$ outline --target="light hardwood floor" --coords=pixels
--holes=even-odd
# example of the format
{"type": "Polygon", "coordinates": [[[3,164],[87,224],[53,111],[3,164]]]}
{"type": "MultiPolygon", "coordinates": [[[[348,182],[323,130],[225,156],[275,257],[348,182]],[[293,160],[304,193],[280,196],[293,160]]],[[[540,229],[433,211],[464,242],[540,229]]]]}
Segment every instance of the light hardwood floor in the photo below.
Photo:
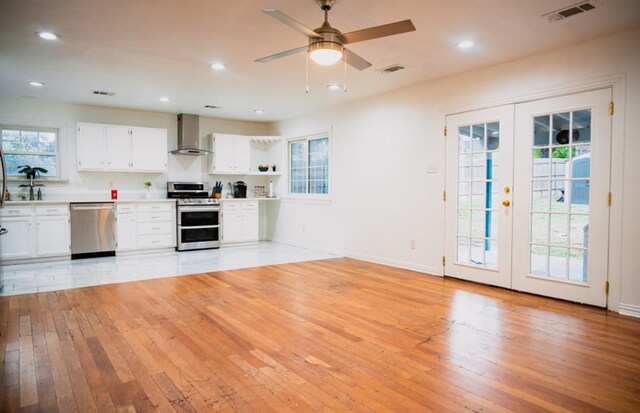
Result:
{"type": "Polygon", "coordinates": [[[3,356],[1,411],[102,411],[153,411],[204,412],[213,411],[286,412],[321,411],[481,412],[594,411],[638,412],[640,408],[640,321],[594,308],[342,258],[271,266],[0,298],[0,352],[3,356]]]}

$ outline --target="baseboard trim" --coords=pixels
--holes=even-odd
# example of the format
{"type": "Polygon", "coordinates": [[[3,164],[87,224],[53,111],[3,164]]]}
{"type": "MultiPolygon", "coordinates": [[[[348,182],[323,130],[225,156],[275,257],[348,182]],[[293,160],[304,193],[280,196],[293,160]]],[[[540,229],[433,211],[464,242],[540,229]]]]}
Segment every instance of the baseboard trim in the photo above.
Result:
{"type": "Polygon", "coordinates": [[[640,318],[640,306],[628,304],[620,303],[619,306],[618,311],[620,314],[635,317],[640,318]]]}
{"type": "Polygon", "coordinates": [[[379,257],[355,253],[350,253],[346,255],[347,257],[360,260],[374,263],[408,270],[422,273],[434,276],[442,277],[442,269],[434,267],[418,265],[379,257]]]}
{"type": "Polygon", "coordinates": [[[335,255],[338,257],[342,257],[346,255],[341,252],[334,250],[330,250],[323,248],[316,247],[308,245],[303,245],[291,242],[280,238],[275,237],[267,240],[268,241],[280,244],[301,248],[305,249],[309,249],[330,254],[335,255]]]}

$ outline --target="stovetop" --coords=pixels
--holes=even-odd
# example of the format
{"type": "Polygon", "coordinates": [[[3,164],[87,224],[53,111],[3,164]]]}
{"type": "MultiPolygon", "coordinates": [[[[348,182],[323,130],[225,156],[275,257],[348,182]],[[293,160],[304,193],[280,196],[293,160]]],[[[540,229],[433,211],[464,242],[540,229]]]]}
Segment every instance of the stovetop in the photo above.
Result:
{"type": "Polygon", "coordinates": [[[178,205],[191,205],[195,206],[202,205],[220,205],[220,200],[216,198],[212,198],[206,197],[208,198],[180,198],[176,201],[178,205]]]}

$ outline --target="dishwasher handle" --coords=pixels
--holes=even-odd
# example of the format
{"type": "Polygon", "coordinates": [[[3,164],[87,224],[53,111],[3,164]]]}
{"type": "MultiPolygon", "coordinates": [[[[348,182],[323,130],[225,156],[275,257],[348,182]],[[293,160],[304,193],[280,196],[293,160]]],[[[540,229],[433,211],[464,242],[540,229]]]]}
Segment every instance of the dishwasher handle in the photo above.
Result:
{"type": "Polygon", "coordinates": [[[112,206],[71,206],[71,210],[77,211],[86,210],[112,210],[115,208],[112,206]]]}

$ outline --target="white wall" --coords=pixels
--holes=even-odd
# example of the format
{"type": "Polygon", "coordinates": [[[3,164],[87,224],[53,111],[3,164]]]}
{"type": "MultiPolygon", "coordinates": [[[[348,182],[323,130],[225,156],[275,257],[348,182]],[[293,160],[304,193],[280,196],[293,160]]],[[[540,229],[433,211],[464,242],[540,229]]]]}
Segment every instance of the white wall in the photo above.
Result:
{"type": "Polygon", "coordinates": [[[622,203],[622,232],[611,234],[622,242],[621,263],[613,263],[619,274],[610,274],[614,290],[610,296],[611,308],[617,309],[617,302],[640,306],[640,217],[637,206],[640,201],[640,164],[635,160],[640,149],[640,31],[636,29],[596,40],[396,91],[307,116],[276,123],[272,132],[287,137],[297,137],[333,129],[332,201],[328,203],[304,203],[292,200],[283,200],[279,209],[274,212],[277,225],[271,237],[278,241],[372,259],[440,275],[444,233],[442,192],[444,185],[444,140],[442,133],[446,114],[463,108],[487,106],[521,100],[529,96],[551,93],[617,76],[623,79],[624,90],[618,90],[617,112],[613,121],[622,120],[620,129],[614,126],[615,141],[624,141],[624,168],[620,159],[614,166],[624,171],[624,194],[614,192],[614,199],[622,203]],[[438,174],[426,174],[428,164],[437,164],[438,174]],[[418,242],[415,251],[409,248],[411,238],[418,242]]]}
{"type": "MultiPolygon", "coordinates": [[[[149,180],[154,183],[154,195],[161,198],[166,196],[166,181],[200,181],[213,182],[216,178],[207,174],[207,158],[202,156],[197,157],[169,154],[168,174],[77,172],[76,167],[76,142],[75,125],[77,121],[163,128],[168,129],[168,144],[169,150],[177,149],[177,114],[172,114],[69,104],[25,98],[0,97],[0,124],[33,125],[49,126],[61,128],[61,153],[66,180],[62,182],[48,182],[44,189],[45,199],[77,197],[108,197],[111,186],[118,189],[120,198],[141,198],[144,194],[143,182],[149,180]]],[[[200,117],[200,134],[202,147],[206,147],[206,136],[212,132],[253,135],[266,135],[270,125],[263,123],[234,121],[200,117]]],[[[9,187],[14,199],[18,199],[18,194],[27,192],[16,187],[21,182],[11,181],[9,187]]]]}

